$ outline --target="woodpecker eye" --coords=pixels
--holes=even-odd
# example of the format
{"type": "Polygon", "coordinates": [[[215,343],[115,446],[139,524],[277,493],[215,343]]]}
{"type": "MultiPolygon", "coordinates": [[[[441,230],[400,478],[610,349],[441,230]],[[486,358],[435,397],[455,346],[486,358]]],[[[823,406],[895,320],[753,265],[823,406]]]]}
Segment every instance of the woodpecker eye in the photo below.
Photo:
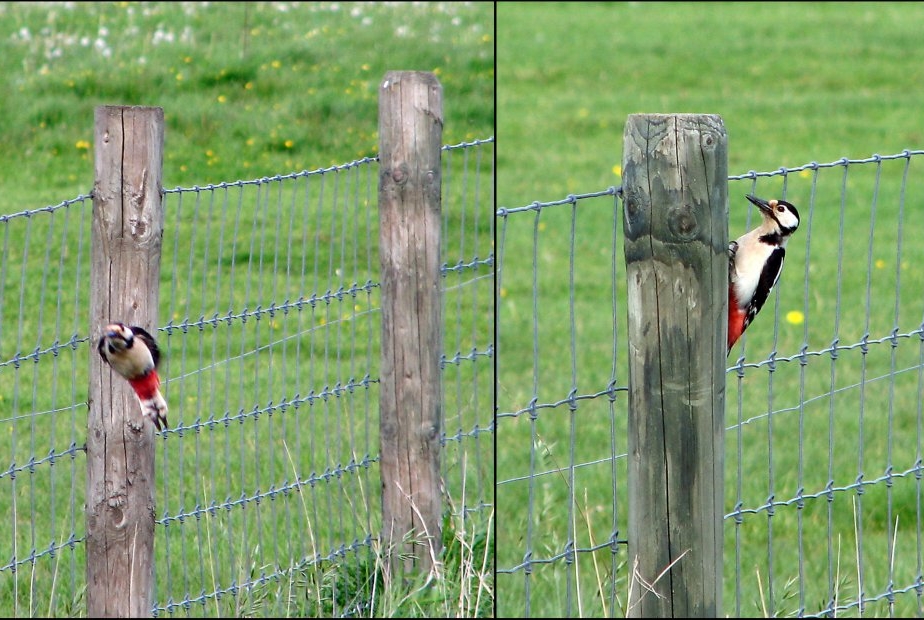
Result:
{"type": "Polygon", "coordinates": [[[777,207],[777,211],[781,213],[785,211],[785,208],[781,205],[777,207]]]}

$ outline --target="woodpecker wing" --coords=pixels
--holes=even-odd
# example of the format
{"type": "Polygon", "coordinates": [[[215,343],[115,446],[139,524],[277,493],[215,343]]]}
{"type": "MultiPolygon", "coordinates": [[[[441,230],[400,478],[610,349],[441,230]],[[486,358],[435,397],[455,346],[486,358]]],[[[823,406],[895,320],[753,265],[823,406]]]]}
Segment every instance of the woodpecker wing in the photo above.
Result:
{"type": "Polygon", "coordinates": [[[147,347],[150,350],[155,368],[159,366],[160,356],[160,352],[156,342],[149,332],[138,326],[130,326],[129,329],[134,333],[135,337],[139,338],[147,347]]]}
{"type": "Polygon", "coordinates": [[[785,248],[779,247],[773,250],[765,263],[761,272],[759,281],[752,300],[747,309],[747,314],[746,325],[750,323],[763,306],[773,288],[777,282],[780,276],[785,255],[785,248]]]}

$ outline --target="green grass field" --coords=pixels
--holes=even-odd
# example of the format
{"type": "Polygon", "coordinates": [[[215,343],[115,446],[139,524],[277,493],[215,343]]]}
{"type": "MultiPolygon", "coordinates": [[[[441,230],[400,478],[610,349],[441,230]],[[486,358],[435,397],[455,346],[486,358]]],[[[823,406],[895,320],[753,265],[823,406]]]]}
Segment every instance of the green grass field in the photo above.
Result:
{"type": "MultiPolygon", "coordinates": [[[[730,175],[922,149],[919,115],[924,53],[918,41],[924,6],[895,3],[535,3],[497,4],[498,139],[497,207],[514,208],[619,186],[624,121],[630,113],[712,113],[722,115],[728,136],[730,175]]],[[[601,396],[539,409],[534,421],[527,406],[565,401],[570,393],[590,396],[627,383],[626,314],[621,215],[611,196],[511,215],[499,223],[497,495],[497,609],[500,616],[624,615],[629,584],[625,546],[582,553],[567,563],[568,542],[583,550],[626,535],[625,463],[626,441],[626,395],[601,396]],[[521,566],[528,551],[534,563],[529,576],[521,566]]],[[[811,614],[830,605],[847,606],[836,614],[856,617],[858,593],[880,599],[863,607],[863,615],[921,615],[914,589],[886,600],[890,582],[898,591],[916,583],[922,537],[916,519],[922,499],[914,471],[922,451],[920,338],[916,335],[887,342],[807,358],[806,363],[779,361],[728,373],[725,512],[738,505],[758,512],[725,521],[724,614],[752,616],[811,614]],[[873,482],[889,473],[911,473],[856,489],[857,481],[873,482]],[[836,490],[829,504],[824,493],[829,481],[836,490]],[[780,502],[769,519],[765,503],[780,502]]],[[[805,171],[729,184],[729,233],[742,235],[752,218],[743,195],[785,196],[802,210],[802,226],[791,242],[778,297],[774,295],[729,360],[757,364],[775,349],[777,357],[827,350],[835,339],[844,347],[920,329],[924,275],[916,266],[924,259],[917,222],[924,194],[921,156],[912,159],[805,171]]]]}
{"type": "MultiPolygon", "coordinates": [[[[380,616],[487,615],[491,610],[493,457],[491,360],[492,280],[483,265],[448,273],[444,279],[445,356],[479,354],[444,368],[444,471],[447,492],[446,579],[434,586],[382,587],[377,542],[379,500],[377,387],[380,321],[378,281],[377,167],[369,163],[323,175],[210,188],[206,186],[321,169],[377,155],[378,85],[389,70],[433,71],[444,88],[444,145],[494,136],[494,10],[490,4],[380,3],[124,3],[0,3],[0,63],[8,84],[0,103],[0,132],[8,146],[0,150],[0,216],[56,205],[93,190],[93,111],[100,104],[162,106],[166,115],[163,187],[188,189],[167,194],[159,316],[164,363],[171,432],[156,441],[156,603],[162,614],[234,616],[325,616],[355,613],[380,616]]],[[[0,420],[8,468],[0,478],[0,516],[10,525],[0,547],[0,611],[9,616],[86,616],[84,547],[67,539],[83,537],[87,363],[94,353],[87,323],[91,201],[86,198],[68,207],[0,222],[0,420]],[[73,343],[24,361],[22,356],[69,342],[73,343]]],[[[449,266],[490,255],[493,145],[444,152],[444,257],[449,266]]]]}

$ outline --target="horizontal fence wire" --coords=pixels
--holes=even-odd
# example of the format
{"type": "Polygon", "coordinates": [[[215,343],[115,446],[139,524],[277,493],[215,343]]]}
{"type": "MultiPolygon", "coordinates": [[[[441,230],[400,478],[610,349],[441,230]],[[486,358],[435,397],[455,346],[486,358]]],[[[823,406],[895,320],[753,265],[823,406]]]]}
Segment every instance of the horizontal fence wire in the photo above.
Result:
{"type": "MultiPolygon", "coordinates": [[[[744,194],[787,199],[798,206],[802,222],[789,244],[784,272],[770,300],[729,356],[727,373],[725,603],[729,615],[918,615],[922,613],[924,539],[921,522],[924,427],[924,273],[915,268],[924,258],[914,235],[914,219],[924,199],[920,149],[729,176],[730,235],[734,238],[757,224],[744,194]]],[[[502,616],[625,615],[631,579],[626,536],[627,313],[619,186],[498,210],[497,407],[497,610],[502,616]]]]}
{"type": "MultiPolygon", "coordinates": [[[[170,406],[170,427],[156,437],[155,615],[285,615],[294,590],[318,587],[315,615],[368,615],[362,588],[337,575],[374,565],[380,517],[378,433],[379,345],[381,324],[377,210],[378,160],[366,158],[343,165],[264,178],[163,190],[165,217],[158,338],[162,351],[162,390],[170,406]]],[[[85,443],[89,358],[97,353],[86,323],[92,196],[88,194],[48,207],[0,216],[0,420],[7,428],[8,461],[0,467],[0,514],[13,528],[0,560],[0,572],[9,576],[15,615],[77,614],[85,579],[84,548],[85,443]]],[[[493,516],[494,288],[493,203],[494,137],[442,147],[442,281],[444,294],[442,467],[449,513],[461,535],[486,529],[493,516]]]]}

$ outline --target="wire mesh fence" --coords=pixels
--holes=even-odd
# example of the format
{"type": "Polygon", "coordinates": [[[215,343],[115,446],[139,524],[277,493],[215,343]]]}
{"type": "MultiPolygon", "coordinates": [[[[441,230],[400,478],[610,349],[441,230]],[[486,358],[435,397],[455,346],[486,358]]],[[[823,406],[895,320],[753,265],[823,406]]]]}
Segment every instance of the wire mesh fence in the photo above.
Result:
{"type": "MultiPolygon", "coordinates": [[[[728,357],[727,383],[724,598],[728,615],[921,615],[923,592],[921,502],[924,383],[924,274],[914,267],[924,260],[914,224],[924,197],[920,150],[744,174],[729,177],[730,236],[735,237],[757,224],[743,195],[784,198],[798,206],[802,225],[788,245],[783,277],[769,301],[728,357]]],[[[626,544],[627,307],[619,189],[607,190],[498,210],[497,321],[498,399],[497,428],[497,609],[500,616],[625,615],[629,588],[645,587],[633,580],[626,544]]]]}
{"type": "MultiPolygon", "coordinates": [[[[155,615],[354,615],[370,611],[358,566],[375,566],[377,532],[381,522],[378,465],[378,392],[380,315],[376,158],[368,158],[339,166],[257,179],[164,190],[165,225],[158,337],[163,352],[162,389],[170,405],[170,426],[156,441],[155,615]]],[[[84,570],[85,441],[89,356],[97,354],[88,334],[89,260],[92,199],[86,194],[52,207],[0,216],[0,412],[9,459],[1,474],[0,516],[12,525],[0,570],[14,606],[10,615],[77,615],[81,613],[84,570]]],[[[493,288],[493,138],[442,147],[443,278],[444,323],[442,471],[450,514],[460,529],[486,530],[493,513],[493,288]]]]}

